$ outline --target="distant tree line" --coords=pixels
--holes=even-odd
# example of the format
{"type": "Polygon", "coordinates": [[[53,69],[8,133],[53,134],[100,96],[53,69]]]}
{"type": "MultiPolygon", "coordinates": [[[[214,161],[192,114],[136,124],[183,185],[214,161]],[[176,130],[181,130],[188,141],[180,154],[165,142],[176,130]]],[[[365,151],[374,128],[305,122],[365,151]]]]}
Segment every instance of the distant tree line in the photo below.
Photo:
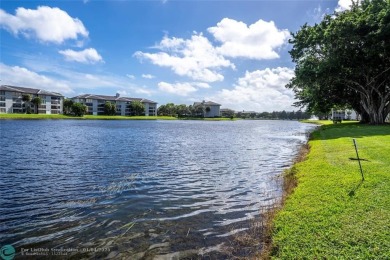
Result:
{"type": "MultiPolygon", "coordinates": [[[[261,112],[262,113],[254,112],[245,112],[247,111],[240,112],[236,112],[230,109],[221,111],[221,117],[231,118],[254,119],[273,119],[290,120],[294,120],[309,119],[311,116],[311,114],[300,110],[296,111],[289,112],[285,111],[261,112]]],[[[185,117],[203,117],[205,113],[210,108],[200,105],[202,104],[196,106],[183,104],[177,105],[173,103],[167,103],[167,104],[159,106],[157,113],[160,116],[185,117]]]]}
{"type": "Polygon", "coordinates": [[[290,120],[296,120],[309,119],[311,116],[311,114],[300,110],[296,111],[289,112],[284,110],[283,111],[263,112],[257,113],[259,112],[244,112],[246,111],[241,112],[237,112],[235,113],[235,117],[239,118],[248,119],[269,119],[290,120]]]}
{"type": "Polygon", "coordinates": [[[159,116],[163,116],[184,117],[203,117],[205,113],[209,111],[211,109],[208,107],[206,107],[200,104],[201,105],[196,106],[190,105],[188,106],[184,104],[176,105],[173,103],[167,103],[167,104],[159,106],[157,113],[159,116]]]}

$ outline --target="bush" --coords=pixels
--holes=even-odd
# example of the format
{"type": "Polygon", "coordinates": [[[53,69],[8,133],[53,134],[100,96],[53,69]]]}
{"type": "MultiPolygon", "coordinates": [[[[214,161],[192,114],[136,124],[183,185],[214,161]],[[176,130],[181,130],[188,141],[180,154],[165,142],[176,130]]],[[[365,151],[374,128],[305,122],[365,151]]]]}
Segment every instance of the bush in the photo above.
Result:
{"type": "Polygon", "coordinates": [[[75,116],[79,116],[80,117],[84,116],[87,112],[87,106],[83,104],[79,103],[74,103],[72,106],[72,111],[75,116]]]}

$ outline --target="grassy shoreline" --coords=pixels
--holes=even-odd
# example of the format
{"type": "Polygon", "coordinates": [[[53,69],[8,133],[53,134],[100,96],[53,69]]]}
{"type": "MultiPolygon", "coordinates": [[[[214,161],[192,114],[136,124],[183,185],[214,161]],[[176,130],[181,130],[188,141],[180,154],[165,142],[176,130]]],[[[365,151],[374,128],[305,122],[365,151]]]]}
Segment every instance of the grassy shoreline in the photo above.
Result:
{"type": "MultiPolygon", "coordinates": [[[[347,122],[342,124],[332,125],[324,125],[312,133],[312,137],[309,142],[310,150],[305,159],[295,164],[288,173],[297,181],[298,185],[287,197],[281,210],[277,212],[272,224],[271,243],[267,257],[278,259],[312,259],[325,258],[386,259],[390,251],[390,125],[378,126],[363,125],[347,122]],[[352,138],[357,140],[360,158],[364,159],[362,165],[366,180],[362,181],[353,145],[352,138]]],[[[329,123],[328,120],[320,123],[329,123]]]]}

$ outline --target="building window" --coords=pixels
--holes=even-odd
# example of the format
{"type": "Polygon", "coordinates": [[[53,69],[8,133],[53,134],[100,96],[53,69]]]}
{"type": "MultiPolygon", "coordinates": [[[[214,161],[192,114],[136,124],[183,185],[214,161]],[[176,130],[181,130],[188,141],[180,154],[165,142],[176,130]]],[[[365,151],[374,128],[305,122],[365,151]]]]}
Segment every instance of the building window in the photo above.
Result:
{"type": "Polygon", "coordinates": [[[4,102],[0,102],[0,107],[6,107],[6,103],[4,102]]]}
{"type": "Polygon", "coordinates": [[[21,93],[17,92],[12,92],[12,95],[15,97],[19,97],[21,93]]]}
{"type": "Polygon", "coordinates": [[[6,113],[6,109],[4,108],[0,108],[0,113],[6,113]]]}
{"type": "Polygon", "coordinates": [[[0,91],[0,95],[5,95],[5,91],[0,91]]]}
{"type": "Polygon", "coordinates": [[[5,97],[4,96],[0,96],[0,101],[5,101],[5,97]]]}

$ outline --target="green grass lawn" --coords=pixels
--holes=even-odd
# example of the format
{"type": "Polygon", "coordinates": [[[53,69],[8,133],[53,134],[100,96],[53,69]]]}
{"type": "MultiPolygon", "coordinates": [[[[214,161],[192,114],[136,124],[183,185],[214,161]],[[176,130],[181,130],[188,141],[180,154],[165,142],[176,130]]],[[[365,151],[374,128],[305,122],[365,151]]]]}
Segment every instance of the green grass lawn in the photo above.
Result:
{"type": "Polygon", "coordinates": [[[295,165],[298,179],[298,186],[287,199],[283,208],[277,215],[274,221],[272,257],[285,259],[390,259],[390,125],[380,126],[372,126],[353,123],[344,123],[335,125],[327,125],[314,132],[309,143],[311,148],[306,160],[295,165]],[[353,145],[352,138],[356,139],[363,169],[365,180],[362,181],[356,154],[353,145]]]}

